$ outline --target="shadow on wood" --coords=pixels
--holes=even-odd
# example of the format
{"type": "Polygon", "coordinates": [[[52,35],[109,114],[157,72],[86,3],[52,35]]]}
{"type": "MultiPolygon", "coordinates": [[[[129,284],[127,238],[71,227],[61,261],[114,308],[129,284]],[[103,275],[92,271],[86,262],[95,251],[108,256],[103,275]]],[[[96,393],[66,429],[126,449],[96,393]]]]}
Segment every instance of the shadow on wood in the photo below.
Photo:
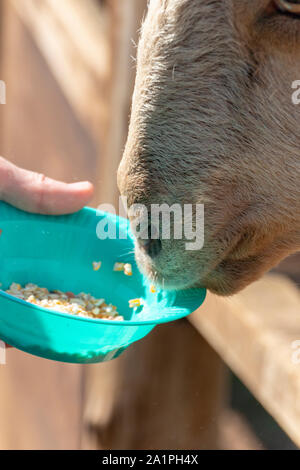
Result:
{"type": "Polygon", "coordinates": [[[116,449],[213,449],[218,447],[218,418],[225,398],[224,389],[225,368],[221,360],[205,341],[185,319],[174,323],[156,328],[146,339],[132,346],[123,356],[111,363],[88,367],[93,369],[93,382],[86,381],[85,396],[83,448],[116,449]]]}

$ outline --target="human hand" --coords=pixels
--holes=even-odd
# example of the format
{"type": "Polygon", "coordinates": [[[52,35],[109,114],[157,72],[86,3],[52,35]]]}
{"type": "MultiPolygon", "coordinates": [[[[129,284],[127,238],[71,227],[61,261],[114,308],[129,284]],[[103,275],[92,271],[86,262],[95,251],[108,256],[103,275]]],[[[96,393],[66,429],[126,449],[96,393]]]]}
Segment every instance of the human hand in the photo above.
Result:
{"type": "Polygon", "coordinates": [[[40,174],[20,168],[1,157],[0,158],[0,200],[3,200],[20,209],[30,212],[53,215],[65,214],[75,212],[83,207],[91,198],[93,194],[93,185],[88,182],[78,182],[69,184],[51,179],[40,174]]]}
{"type": "Polygon", "coordinates": [[[0,157],[0,199],[20,209],[30,212],[53,215],[65,214],[75,212],[80,209],[91,199],[94,190],[92,184],[88,182],[81,182],[69,184],[61,182],[48,178],[43,175],[34,172],[19,168],[2,157],[0,157]]]}

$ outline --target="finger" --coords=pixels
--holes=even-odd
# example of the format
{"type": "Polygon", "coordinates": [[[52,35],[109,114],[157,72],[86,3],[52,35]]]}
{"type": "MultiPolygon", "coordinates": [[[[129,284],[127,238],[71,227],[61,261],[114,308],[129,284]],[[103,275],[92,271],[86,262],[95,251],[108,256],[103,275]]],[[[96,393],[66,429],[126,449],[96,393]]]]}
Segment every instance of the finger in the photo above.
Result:
{"type": "Polygon", "coordinates": [[[23,210],[45,214],[64,214],[74,212],[80,209],[89,202],[93,195],[93,185],[88,182],[81,182],[69,184],[48,178],[43,175],[19,168],[11,163],[0,157],[0,198],[5,201],[23,210]]]}

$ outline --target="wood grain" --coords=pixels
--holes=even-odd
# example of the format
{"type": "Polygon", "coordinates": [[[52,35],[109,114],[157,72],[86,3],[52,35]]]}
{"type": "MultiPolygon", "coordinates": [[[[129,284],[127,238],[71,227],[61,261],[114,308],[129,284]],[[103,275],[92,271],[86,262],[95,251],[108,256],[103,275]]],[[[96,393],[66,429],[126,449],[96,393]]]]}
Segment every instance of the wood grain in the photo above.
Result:
{"type": "Polygon", "coordinates": [[[225,299],[210,295],[201,309],[189,317],[190,321],[199,332],[205,337],[226,363],[246,385],[265,408],[276,420],[295,443],[300,447],[300,362],[296,364],[292,359],[298,357],[300,361],[300,293],[296,286],[289,280],[279,275],[269,275],[245,289],[244,291],[230,299],[225,299]],[[291,347],[295,341],[299,341],[299,355],[295,354],[296,350],[291,347]]]}
{"type": "Polygon", "coordinates": [[[16,12],[33,35],[35,43],[40,50],[51,71],[76,114],[82,120],[82,124],[94,132],[95,136],[104,136],[106,132],[106,124],[108,117],[108,110],[106,97],[110,87],[109,83],[111,76],[111,54],[110,45],[108,40],[110,24],[105,9],[101,9],[94,0],[27,0],[23,2],[19,0],[9,0],[14,7],[16,12]]]}

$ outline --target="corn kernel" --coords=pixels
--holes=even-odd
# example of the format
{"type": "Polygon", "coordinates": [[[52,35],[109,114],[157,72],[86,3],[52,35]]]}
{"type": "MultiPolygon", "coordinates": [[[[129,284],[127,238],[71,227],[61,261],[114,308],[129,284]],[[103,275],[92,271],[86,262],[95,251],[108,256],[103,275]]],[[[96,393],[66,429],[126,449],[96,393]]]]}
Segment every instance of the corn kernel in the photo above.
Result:
{"type": "Polygon", "coordinates": [[[21,287],[20,284],[14,283],[12,283],[12,285],[10,287],[11,290],[14,291],[20,291],[21,287]]]}
{"type": "Polygon", "coordinates": [[[114,266],[113,270],[117,272],[120,272],[124,270],[125,263],[116,262],[114,266]]]}
{"type": "Polygon", "coordinates": [[[113,320],[117,319],[120,321],[125,320],[122,316],[118,314],[117,309],[114,305],[106,304],[105,299],[98,299],[89,294],[81,293],[76,295],[71,292],[63,292],[58,290],[54,290],[50,292],[45,288],[41,288],[33,284],[27,284],[23,289],[19,284],[13,283],[6,292],[9,294],[33,304],[46,308],[52,309],[63,313],[67,313],[86,318],[95,318],[107,320],[113,320]]]}
{"type": "Polygon", "coordinates": [[[94,271],[98,271],[101,267],[102,263],[100,262],[94,262],[92,263],[94,271]]]}
{"type": "Polygon", "coordinates": [[[138,307],[141,306],[141,299],[138,298],[136,299],[129,300],[129,307],[132,308],[138,307]]]}
{"type": "Polygon", "coordinates": [[[130,263],[126,263],[124,266],[124,271],[125,275],[130,276],[132,276],[132,265],[130,263]]]}

